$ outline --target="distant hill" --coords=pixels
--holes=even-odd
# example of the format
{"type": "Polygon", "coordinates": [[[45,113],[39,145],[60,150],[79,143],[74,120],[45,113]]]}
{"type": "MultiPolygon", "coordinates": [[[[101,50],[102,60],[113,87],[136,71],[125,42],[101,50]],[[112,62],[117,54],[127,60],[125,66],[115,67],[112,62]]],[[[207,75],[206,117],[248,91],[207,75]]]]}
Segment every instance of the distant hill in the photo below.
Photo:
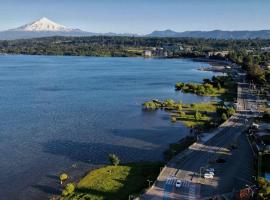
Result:
{"type": "Polygon", "coordinates": [[[264,39],[270,39],[270,30],[247,31],[224,31],[220,30],[206,31],[193,31],[177,32],[170,30],[165,30],[163,31],[155,31],[147,35],[149,37],[184,37],[203,38],[223,39],[253,39],[257,38],[264,39]]]}

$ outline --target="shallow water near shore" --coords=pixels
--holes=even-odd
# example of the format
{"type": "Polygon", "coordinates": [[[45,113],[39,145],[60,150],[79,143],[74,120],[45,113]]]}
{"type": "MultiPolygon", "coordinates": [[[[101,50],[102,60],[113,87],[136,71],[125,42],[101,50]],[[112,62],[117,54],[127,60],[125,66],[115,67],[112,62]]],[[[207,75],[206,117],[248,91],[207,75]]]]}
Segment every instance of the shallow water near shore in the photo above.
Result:
{"type": "Polygon", "coordinates": [[[0,56],[0,131],[0,200],[19,199],[45,199],[50,195],[59,192],[48,185],[58,180],[57,175],[64,170],[74,166],[85,168],[107,163],[107,153],[116,153],[124,163],[143,160],[154,161],[162,160],[163,152],[169,144],[176,141],[185,135],[188,131],[181,123],[171,124],[168,114],[160,111],[151,113],[141,111],[141,104],[145,101],[158,98],[162,100],[169,98],[182,101],[186,103],[208,101],[215,98],[197,96],[174,91],[174,85],[177,81],[190,82],[188,81],[199,82],[204,78],[211,78],[215,73],[198,71],[197,67],[210,65],[186,59],[159,59],[125,58],[66,57],[62,56],[12,56],[0,56]]]}

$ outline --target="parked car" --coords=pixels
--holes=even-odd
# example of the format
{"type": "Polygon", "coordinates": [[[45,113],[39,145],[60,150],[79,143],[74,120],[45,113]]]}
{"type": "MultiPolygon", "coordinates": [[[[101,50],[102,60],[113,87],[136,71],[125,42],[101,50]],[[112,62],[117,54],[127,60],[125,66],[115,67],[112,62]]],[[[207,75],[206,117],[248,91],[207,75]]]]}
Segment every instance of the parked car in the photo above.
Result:
{"type": "Polygon", "coordinates": [[[213,172],[215,172],[215,169],[213,168],[209,168],[207,169],[206,170],[206,171],[213,172]]]}
{"type": "Polygon", "coordinates": [[[204,178],[209,179],[213,179],[213,174],[207,173],[205,173],[204,176],[204,178]]]}
{"type": "Polygon", "coordinates": [[[181,187],[182,183],[182,181],[181,180],[177,180],[176,183],[176,187],[179,188],[181,187]]]}
{"type": "Polygon", "coordinates": [[[205,170],[207,171],[206,172],[213,175],[213,177],[215,172],[214,168],[209,168],[205,170]]]}
{"type": "Polygon", "coordinates": [[[225,163],[226,161],[226,160],[222,158],[218,158],[216,161],[216,163],[225,163]]]}

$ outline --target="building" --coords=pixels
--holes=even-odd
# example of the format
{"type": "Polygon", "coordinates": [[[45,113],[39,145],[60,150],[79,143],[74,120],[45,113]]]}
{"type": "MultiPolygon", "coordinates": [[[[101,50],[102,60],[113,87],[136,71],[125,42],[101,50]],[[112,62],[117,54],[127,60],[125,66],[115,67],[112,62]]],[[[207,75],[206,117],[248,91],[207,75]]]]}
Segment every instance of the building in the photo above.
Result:
{"type": "Polygon", "coordinates": [[[143,56],[146,57],[152,57],[152,51],[150,50],[144,50],[143,52],[143,56]]]}
{"type": "Polygon", "coordinates": [[[226,57],[229,53],[229,51],[216,51],[212,52],[207,52],[206,57],[208,57],[208,58],[212,56],[219,56],[226,57]]]}

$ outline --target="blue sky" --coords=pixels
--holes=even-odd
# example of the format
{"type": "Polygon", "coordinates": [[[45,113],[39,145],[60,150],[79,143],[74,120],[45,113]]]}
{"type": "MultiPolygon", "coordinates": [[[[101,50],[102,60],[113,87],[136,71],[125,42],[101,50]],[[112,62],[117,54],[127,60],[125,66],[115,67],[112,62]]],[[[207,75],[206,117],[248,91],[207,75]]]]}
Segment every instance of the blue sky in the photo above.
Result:
{"type": "Polygon", "coordinates": [[[199,30],[212,30],[216,29],[229,30],[247,30],[270,29],[270,0],[132,0],[38,0],[0,0],[0,30],[4,30],[16,27],[35,20],[44,16],[58,23],[74,28],[79,28],[86,31],[97,32],[134,33],[144,34],[155,30],[160,30],[171,29],[176,31],[199,30]]]}

